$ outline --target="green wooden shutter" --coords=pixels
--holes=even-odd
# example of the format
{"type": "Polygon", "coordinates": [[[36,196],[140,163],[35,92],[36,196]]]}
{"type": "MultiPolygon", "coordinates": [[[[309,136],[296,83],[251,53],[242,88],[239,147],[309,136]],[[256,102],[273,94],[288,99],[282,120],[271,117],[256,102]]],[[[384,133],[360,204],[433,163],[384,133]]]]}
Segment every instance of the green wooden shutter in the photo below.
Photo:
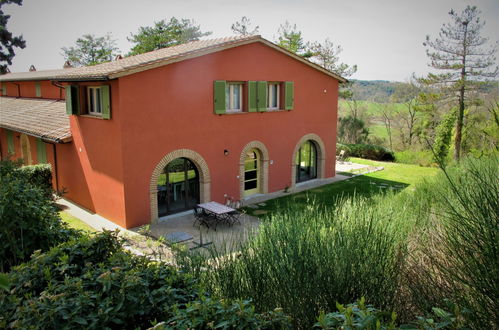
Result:
{"type": "Polygon", "coordinates": [[[214,113],[217,114],[224,114],[226,111],[226,81],[214,81],[214,113]]]}
{"type": "Polygon", "coordinates": [[[257,82],[255,81],[248,81],[248,112],[256,112],[257,110],[257,82]]]}
{"type": "Polygon", "coordinates": [[[8,151],[9,154],[14,154],[15,152],[14,139],[13,132],[9,130],[6,130],[7,137],[8,151]]]}
{"type": "Polygon", "coordinates": [[[41,97],[41,86],[39,82],[37,83],[35,83],[35,87],[36,97],[41,97]]]}
{"type": "Polygon", "coordinates": [[[285,83],[285,110],[292,110],[294,107],[294,82],[290,82],[288,81],[286,82],[285,83]]]}
{"type": "Polygon", "coordinates": [[[263,112],[267,110],[267,82],[265,81],[258,81],[257,84],[257,108],[259,112],[263,112]]]}
{"type": "Polygon", "coordinates": [[[66,91],[66,111],[68,115],[78,115],[79,113],[80,102],[79,101],[79,86],[68,85],[65,87],[66,91]]]}
{"type": "Polygon", "coordinates": [[[102,95],[101,93],[102,99],[101,97],[102,107],[102,118],[105,119],[111,119],[111,107],[110,90],[110,86],[108,85],[104,85],[100,87],[102,95]]]}
{"type": "Polygon", "coordinates": [[[37,138],[37,156],[38,162],[39,164],[43,163],[47,163],[46,151],[46,147],[44,142],[39,138],[37,138]]]}
{"type": "Polygon", "coordinates": [[[3,96],[7,96],[7,87],[6,83],[2,83],[2,94],[3,96]]]}

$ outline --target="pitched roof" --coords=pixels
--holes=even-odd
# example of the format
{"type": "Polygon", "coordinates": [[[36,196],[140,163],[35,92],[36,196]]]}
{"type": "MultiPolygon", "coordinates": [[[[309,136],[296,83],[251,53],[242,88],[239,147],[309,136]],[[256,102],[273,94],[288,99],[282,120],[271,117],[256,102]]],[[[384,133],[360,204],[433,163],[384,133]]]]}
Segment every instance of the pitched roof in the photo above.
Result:
{"type": "Polygon", "coordinates": [[[66,113],[65,101],[61,101],[41,99],[15,98],[8,97],[0,97],[0,127],[20,132],[47,140],[59,143],[63,142],[67,142],[71,140],[71,135],[69,121],[69,117],[66,113]]]}
{"type": "Polygon", "coordinates": [[[16,73],[11,73],[0,76],[0,81],[43,80],[73,81],[78,80],[103,80],[112,79],[161,66],[212,53],[250,43],[259,42],[271,47],[292,57],[342,82],[346,82],[346,79],[315,64],[257,35],[255,36],[239,36],[195,41],[150,52],[92,66],[55,70],[39,71],[16,73]]]}

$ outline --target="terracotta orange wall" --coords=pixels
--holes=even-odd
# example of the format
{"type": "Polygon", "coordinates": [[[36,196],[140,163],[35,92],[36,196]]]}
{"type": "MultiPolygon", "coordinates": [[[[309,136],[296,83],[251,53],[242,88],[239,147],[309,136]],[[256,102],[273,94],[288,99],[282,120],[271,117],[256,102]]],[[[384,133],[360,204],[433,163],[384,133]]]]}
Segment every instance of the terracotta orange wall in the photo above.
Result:
{"type": "MultiPolygon", "coordinates": [[[[53,181],[52,179],[53,188],[57,190],[55,177],[54,156],[53,150],[51,144],[45,143],[47,162],[51,164],[52,168],[52,173],[53,181]]],[[[11,160],[21,159],[22,155],[20,143],[20,137],[21,133],[13,131],[15,153],[9,156],[11,160]]],[[[1,151],[2,159],[7,159],[8,155],[8,146],[7,139],[6,130],[0,127],[0,139],[1,151]]],[[[39,164],[37,144],[36,138],[31,136],[27,135],[29,140],[30,145],[30,149],[32,164],[39,164]]]]}
{"type": "Polygon", "coordinates": [[[261,141],[267,148],[273,164],[269,166],[269,192],[280,190],[291,183],[291,166],[293,150],[302,136],[309,133],[314,133],[320,136],[326,147],[326,177],[334,176],[338,85],[338,81],[263,44],[250,44],[128,76],[120,78],[120,113],[123,133],[122,146],[126,209],[126,226],[131,227],[148,223],[150,219],[149,185],[153,169],[165,155],[175,150],[184,148],[194,150],[204,158],[208,165],[211,176],[211,200],[224,202],[224,194],[240,199],[239,159],[244,145],[254,140],[261,141]],[[213,114],[213,80],[244,81],[253,80],[276,81],[294,81],[295,105],[292,111],[222,115],[213,114]],[[229,157],[223,155],[224,148],[230,151],[229,157]]]}
{"type": "Polygon", "coordinates": [[[40,83],[41,89],[41,98],[48,99],[65,99],[65,91],[55,86],[49,81],[21,81],[19,82],[3,82],[7,88],[7,96],[15,97],[32,98],[36,98],[36,83],[40,83]]]}
{"type": "MultiPolygon", "coordinates": [[[[67,187],[68,192],[65,197],[83,206],[122,226],[125,226],[125,208],[124,203],[122,145],[121,137],[122,133],[120,113],[118,80],[105,83],[111,85],[112,120],[105,120],[90,116],[70,116],[70,123],[73,140],[71,144],[57,145],[59,164],[59,185],[67,187]]],[[[80,83],[80,85],[88,85],[95,86],[103,83],[80,83]]]]}

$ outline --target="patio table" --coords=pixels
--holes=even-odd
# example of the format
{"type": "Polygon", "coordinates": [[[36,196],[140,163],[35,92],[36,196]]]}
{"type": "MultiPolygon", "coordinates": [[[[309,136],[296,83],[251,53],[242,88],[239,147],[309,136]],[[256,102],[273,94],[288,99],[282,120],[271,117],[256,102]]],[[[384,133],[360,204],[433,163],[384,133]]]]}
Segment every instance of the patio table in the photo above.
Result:
{"type": "Polygon", "coordinates": [[[213,201],[210,202],[199,204],[197,206],[210,213],[214,215],[217,220],[217,224],[215,224],[215,231],[216,229],[216,225],[220,222],[225,222],[229,225],[232,225],[237,219],[234,218],[232,214],[236,211],[235,209],[219,203],[213,201]]]}

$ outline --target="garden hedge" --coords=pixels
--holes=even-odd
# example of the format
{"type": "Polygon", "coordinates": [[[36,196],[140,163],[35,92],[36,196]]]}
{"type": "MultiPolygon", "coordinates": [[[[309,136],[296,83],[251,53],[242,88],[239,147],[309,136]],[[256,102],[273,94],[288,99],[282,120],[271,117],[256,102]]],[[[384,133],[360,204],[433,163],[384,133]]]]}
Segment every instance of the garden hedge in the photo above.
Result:
{"type": "Polygon", "coordinates": [[[357,157],[381,161],[394,161],[395,157],[393,152],[381,146],[374,145],[368,144],[345,144],[337,143],[337,154],[339,154],[341,150],[345,150],[347,157],[357,157]]]}

